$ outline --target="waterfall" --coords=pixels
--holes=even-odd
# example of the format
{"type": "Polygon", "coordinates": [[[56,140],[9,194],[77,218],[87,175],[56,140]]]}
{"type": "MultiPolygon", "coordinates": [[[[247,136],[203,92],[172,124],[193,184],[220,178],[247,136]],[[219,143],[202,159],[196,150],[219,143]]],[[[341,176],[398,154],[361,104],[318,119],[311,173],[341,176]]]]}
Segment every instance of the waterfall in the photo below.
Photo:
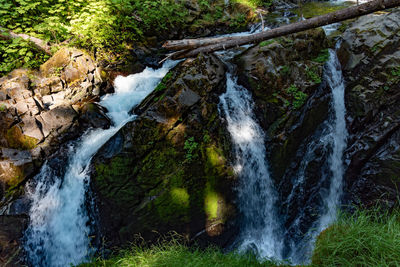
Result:
{"type": "Polygon", "coordinates": [[[103,97],[100,104],[108,109],[108,114],[114,125],[108,129],[90,129],[78,140],[69,145],[68,158],[67,162],[57,162],[54,167],[49,162],[45,163],[40,172],[26,187],[28,197],[31,201],[30,215],[30,223],[24,235],[25,242],[24,246],[30,266],[44,266],[61,267],[79,264],[84,261],[95,251],[91,246],[90,238],[92,222],[87,211],[89,174],[89,166],[91,159],[95,154],[123,125],[135,118],[130,112],[134,106],[138,105],[156,86],[165,75],[177,62],[167,61],[160,69],[154,70],[147,67],[143,72],[125,77],[118,76],[115,81],[115,93],[103,97]],[[61,167],[65,165],[65,171],[60,171],[61,167]]]}
{"type": "MultiPolygon", "coordinates": [[[[344,151],[346,148],[347,133],[345,117],[346,112],[344,95],[345,93],[345,86],[340,64],[335,51],[330,49],[329,51],[330,57],[324,68],[324,78],[331,91],[332,98],[329,119],[322,124],[311,139],[305,141],[305,151],[294,179],[292,191],[286,201],[288,203],[297,201],[301,199],[305,205],[298,207],[297,214],[293,221],[286,231],[286,240],[289,251],[288,258],[294,263],[299,264],[309,261],[315,240],[319,233],[325,229],[336,220],[337,212],[340,206],[342,193],[344,169],[343,158],[344,151]],[[315,187],[307,190],[306,173],[307,165],[319,158],[326,159],[319,171],[320,179],[315,187]],[[310,219],[310,213],[317,213],[314,221],[308,226],[305,222],[310,219]],[[316,155],[321,154],[327,154],[326,157],[316,155]]],[[[288,209],[292,208],[289,204],[288,209]]],[[[286,211],[287,214],[291,211],[286,211]]]]}
{"type": "Polygon", "coordinates": [[[347,133],[345,114],[346,114],[345,101],[345,86],[340,63],[334,50],[329,50],[330,58],[326,65],[325,77],[332,91],[332,103],[334,111],[334,115],[333,130],[331,136],[331,140],[333,148],[329,160],[332,176],[327,197],[325,197],[324,202],[325,211],[319,220],[318,231],[319,232],[323,230],[331,224],[336,218],[337,210],[340,204],[342,193],[344,169],[343,158],[344,150],[346,149],[348,132],[347,133]]]}
{"type": "Polygon", "coordinates": [[[282,239],[280,235],[280,229],[278,217],[276,209],[277,193],[270,176],[266,159],[265,138],[263,130],[257,122],[253,110],[253,101],[250,92],[237,83],[237,78],[229,71],[226,75],[227,83],[227,91],[220,98],[222,109],[225,116],[234,146],[234,151],[236,159],[234,168],[239,177],[238,196],[238,207],[240,212],[241,224],[240,234],[236,241],[236,245],[239,250],[244,252],[250,250],[254,252],[261,258],[270,258],[281,259],[282,239]]]}

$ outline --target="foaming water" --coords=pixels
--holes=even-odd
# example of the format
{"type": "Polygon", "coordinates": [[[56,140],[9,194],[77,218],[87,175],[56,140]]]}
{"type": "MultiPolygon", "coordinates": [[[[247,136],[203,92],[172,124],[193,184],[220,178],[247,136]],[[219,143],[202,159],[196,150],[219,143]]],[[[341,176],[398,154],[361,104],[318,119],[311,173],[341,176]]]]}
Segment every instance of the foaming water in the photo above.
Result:
{"type": "Polygon", "coordinates": [[[328,86],[331,88],[332,97],[331,108],[331,116],[326,122],[322,124],[320,129],[308,144],[293,186],[292,191],[286,202],[294,202],[296,198],[303,199],[305,198],[304,194],[316,194],[320,196],[309,197],[314,202],[320,199],[320,203],[312,203],[298,208],[296,217],[289,227],[286,231],[291,237],[287,240],[290,252],[288,257],[293,263],[298,264],[309,262],[313,247],[318,234],[328,227],[337,219],[337,212],[340,207],[343,187],[343,179],[345,168],[343,161],[343,155],[347,145],[348,131],[347,133],[345,116],[346,112],[345,105],[345,86],[340,63],[334,50],[329,50],[330,57],[325,66],[324,76],[328,86]],[[306,170],[309,164],[316,160],[316,154],[321,154],[328,153],[326,161],[319,170],[320,179],[311,192],[306,191],[307,186],[306,182],[306,170]],[[314,209],[318,213],[315,220],[311,225],[307,233],[301,233],[304,229],[304,222],[309,220],[310,214],[309,209],[314,209]]]}
{"type": "Polygon", "coordinates": [[[124,125],[135,118],[130,112],[134,106],[138,105],[156,86],[176,62],[168,61],[162,68],[155,70],[147,67],[143,72],[125,77],[118,77],[115,81],[115,93],[103,97],[100,104],[108,109],[108,114],[114,125],[108,129],[98,129],[90,130],[79,140],[69,146],[68,159],[55,165],[45,163],[40,172],[26,187],[27,195],[32,204],[30,211],[30,223],[24,237],[25,242],[24,246],[29,264],[33,266],[66,266],[75,265],[83,262],[96,250],[90,246],[91,222],[87,210],[90,197],[88,183],[90,178],[89,171],[89,164],[94,154],[124,125]],[[58,164],[65,164],[65,171],[61,171],[57,168],[63,168],[58,164]]]}
{"type": "Polygon", "coordinates": [[[333,131],[331,135],[333,148],[329,159],[332,176],[328,195],[324,199],[324,207],[326,207],[325,213],[321,217],[318,224],[318,232],[320,232],[330,225],[334,221],[336,220],[337,210],[338,209],[343,191],[343,178],[344,172],[343,155],[347,145],[348,131],[347,133],[345,114],[346,116],[345,99],[345,85],[340,63],[334,50],[329,50],[330,58],[327,64],[325,75],[328,85],[331,87],[332,93],[334,112],[334,116],[333,131]]]}
{"type": "Polygon", "coordinates": [[[238,193],[238,207],[240,211],[240,233],[235,243],[235,247],[241,252],[251,251],[255,253],[261,258],[270,258],[281,259],[282,241],[280,234],[280,229],[279,220],[276,209],[277,193],[270,176],[266,159],[265,138],[263,130],[257,122],[253,110],[253,101],[249,91],[237,83],[237,79],[229,71],[226,76],[227,82],[227,91],[220,98],[221,106],[228,124],[228,130],[231,135],[234,146],[234,151],[236,159],[234,168],[239,177],[240,183],[237,189],[238,193]]]}

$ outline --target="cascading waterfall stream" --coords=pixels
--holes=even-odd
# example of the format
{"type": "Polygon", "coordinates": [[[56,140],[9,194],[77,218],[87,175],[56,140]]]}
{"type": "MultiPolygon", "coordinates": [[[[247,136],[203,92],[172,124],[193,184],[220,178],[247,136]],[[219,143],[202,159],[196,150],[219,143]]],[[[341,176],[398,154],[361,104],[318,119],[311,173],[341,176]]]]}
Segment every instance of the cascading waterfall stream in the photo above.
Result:
{"type": "Polygon", "coordinates": [[[28,262],[33,266],[67,266],[79,264],[85,260],[95,250],[90,247],[91,224],[87,211],[86,205],[89,177],[89,164],[94,154],[124,125],[129,121],[133,120],[135,116],[130,114],[131,109],[140,103],[156,86],[165,75],[177,62],[167,61],[161,69],[154,70],[147,67],[143,72],[125,77],[118,77],[115,81],[115,94],[107,95],[101,100],[100,104],[108,109],[108,114],[114,125],[107,130],[101,129],[90,130],[80,139],[69,146],[69,160],[60,164],[66,164],[66,170],[62,174],[48,163],[44,164],[39,174],[27,186],[28,196],[31,200],[30,223],[25,234],[25,249],[27,253],[28,262]]]}
{"type": "MultiPolygon", "coordinates": [[[[322,129],[320,134],[315,135],[313,140],[307,144],[308,148],[305,153],[290,195],[288,201],[296,197],[295,192],[304,192],[305,171],[307,164],[314,160],[314,152],[315,148],[330,152],[326,163],[327,165],[326,170],[321,169],[321,178],[318,184],[320,197],[322,200],[319,210],[319,215],[312,225],[309,230],[300,241],[296,240],[289,240],[290,252],[289,259],[296,264],[307,262],[311,254],[315,240],[318,234],[325,229],[336,220],[337,212],[340,207],[345,167],[343,161],[343,155],[346,148],[347,133],[345,116],[346,112],[345,105],[345,86],[340,63],[334,50],[330,49],[329,52],[330,57],[325,66],[324,76],[328,86],[331,88],[332,99],[331,106],[331,116],[325,123],[321,125],[322,129]],[[328,188],[323,188],[324,181],[328,181],[328,188]]],[[[294,222],[291,224],[290,231],[297,232],[297,236],[301,235],[301,224],[308,214],[303,211],[308,207],[301,207],[294,222]]]]}
{"type": "Polygon", "coordinates": [[[236,160],[234,168],[240,179],[240,184],[238,187],[238,205],[241,215],[241,228],[239,237],[236,241],[236,245],[239,251],[252,251],[262,258],[270,258],[281,259],[282,241],[280,234],[280,227],[276,209],[277,193],[270,176],[266,159],[265,140],[263,131],[256,121],[253,111],[253,101],[250,92],[243,87],[237,84],[237,79],[229,71],[226,76],[227,82],[227,91],[220,98],[222,108],[228,124],[228,129],[232,138],[236,160]]]}
{"type": "Polygon", "coordinates": [[[345,101],[345,85],[340,63],[334,50],[330,49],[329,51],[330,57],[328,63],[327,61],[325,76],[332,91],[332,103],[334,111],[334,121],[333,130],[331,136],[331,140],[333,148],[329,160],[332,176],[328,196],[324,198],[325,213],[319,219],[317,231],[320,232],[330,225],[336,219],[337,211],[339,207],[341,199],[343,187],[343,181],[344,169],[343,158],[344,150],[346,149],[348,132],[347,133],[345,114],[346,114],[345,101]]]}

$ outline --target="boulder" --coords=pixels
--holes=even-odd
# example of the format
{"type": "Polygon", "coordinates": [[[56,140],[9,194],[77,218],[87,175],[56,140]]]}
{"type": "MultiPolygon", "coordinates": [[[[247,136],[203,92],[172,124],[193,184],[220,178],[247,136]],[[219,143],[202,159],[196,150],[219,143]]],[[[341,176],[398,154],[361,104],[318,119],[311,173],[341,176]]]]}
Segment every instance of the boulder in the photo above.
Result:
{"type": "Polygon", "coordinates": [[[346,175],[346,188],[347,198],[350,202],[367,206],[372,206],[378,203],[391,207],[397,204],[400,185],[400,155],[398,149],[400,145],[400,54],[400,9],[396,8],[389,13],[376,14],[364,16],[351,23],[343,34],[343,40],[339,52],[340,59],[342,63],[347,84],[346,89],[346,105],[350,123],[349,127],[350,137],[348,141],[348,147],[345,157],[349,163],[346,175]]]}
{"type": "Polygon", "coordinates": [[[100,223],[108,246],[120,245],[133,240],[139,233],[146,241],[155,241],[162,235],[174,230],[189,240],[194,239],[201,243],[213,242],[222,245],[227,244],[234,230],[233,221],[235,211],[233,203],[234,195],[232,190],[235,179],[230,163],[231,144],[229,134],[218,113],[219,96],[225,89],[225,72],[223,63],[217,57],[200,55],[195,59],[188,59],[169,72],[158,87],[134,111],[139,115],[136,120],[127,124],[107,143],[93,159],[92,187],[99,200],[100,223]]]}

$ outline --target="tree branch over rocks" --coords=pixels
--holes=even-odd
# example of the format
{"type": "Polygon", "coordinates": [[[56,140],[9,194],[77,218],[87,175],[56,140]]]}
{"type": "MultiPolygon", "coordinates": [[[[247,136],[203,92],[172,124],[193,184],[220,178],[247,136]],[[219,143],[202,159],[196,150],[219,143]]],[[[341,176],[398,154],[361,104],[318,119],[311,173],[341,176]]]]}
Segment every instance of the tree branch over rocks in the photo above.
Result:
{"type": "Polygon", "coordinates": [[[364,4],[354,6],[319,16],[286,25],[270,30],[242,36],[206,38],[175,40],[171,40],[164,43],[163,47],[169,50],[173,50],[178,51],[170,54],[169,57],[175,59],[179,59],[189,57],[194,57],[200,53],[208,53],[231,48],[247,44],[260,42],[266,40],[291,34],[331,24],[354,18],[383,10],[400,6],[400,0],[373,0],[364,4]]]}
{"type": "Polygon", "coordinates": [[[26,34],[18,34],[11,31],[7,29],[0,27],[0,39],[7,40],[15,39],[17,38],[21,38],[25,40],[30,41],[34,46],[40,50],[44,51],[47,55],[52,55],[51,48],[51,46],[47,44],[48,43],[43,40],[26,34]]]}

